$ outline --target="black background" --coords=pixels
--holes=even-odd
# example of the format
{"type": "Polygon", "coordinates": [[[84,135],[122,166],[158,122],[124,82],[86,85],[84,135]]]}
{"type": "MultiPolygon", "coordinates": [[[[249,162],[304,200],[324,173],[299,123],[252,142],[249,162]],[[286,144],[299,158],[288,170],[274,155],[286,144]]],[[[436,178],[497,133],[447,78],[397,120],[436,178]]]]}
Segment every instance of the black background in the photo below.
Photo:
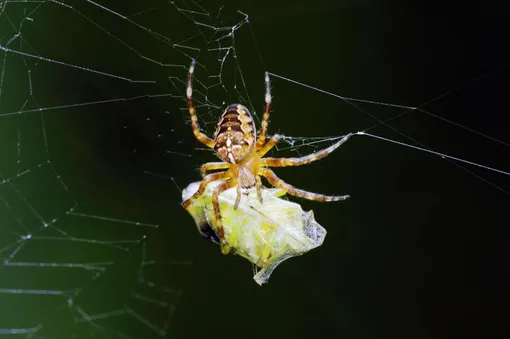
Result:
{"type": "MultiPolygon", "coordinates": [[[[200,238],[190,217],[180,206],[180,188],[199,179],[198,165],[215,159],[212,154],[195,150],[199,145],[178,108],[181,102],[164,97],[44,112],[51,160],[84,213],[143,221],[161,226],[126,255],[114,260],[119,263],[97,281],[91,282],[75,300],[85,308],[100,305],[135,280],[133,270],[139,267],[142,250],[147,250],[152,261],[192,261],[192,265],[161,267],[152,277],[183,290],[169,327],[168,337],[279,338],[396,338],[508,337],[508,214],[510,183],[508,176],[465,165],[465,170],[439,157],[365,136],[356,136],[329,157],[313,165],[277,171],[284,179],[301,188],[328,194],[351,194],[348,202],[323,204],[296,200],[307,210],[313,209],[317,220],[329,231],[323,246],[305,255],[282,264],[263,288],[252,282],[250,264],[240,258],[222,256],[218,248],[200,238]],[[188,157],[168,155],[168,148],[192,155],[188,157]],[[147,174],[143,171],[158,173],[174,179],[147,174]],[[164,139],[154,137],[162,131],[164,139]]],[[[262,72],[266,70],[342,96],[418,107],[441,118],[413,110],[388,123],[403,135],[374,120],[341,100],[273,77],[273,109],[269,131],[294,136],[336,136],[369,128],[368,132],[413,144],[407,135],[436,151],[509,171],[508,84],[509,77],[508,16],[505,10],[487,2],[463,3],[431,1],[388,3],[373,1],[225,2],[224,16],[236,16],[234,8],[249,14],[250,24],[240,28],[236,44],[242,71],[249,81],[250,97],[259,113],[263,102],[262,72]],[[499,140],[495,142],[441,119],[443,118],[499,140]]],[[[44,30],[27,33],[26,41],[32,41],[42,55],[115,74],[127,73],[134,78],[157,79],[155,87],[112,81],[106,77],[61,66],[51,68],[42,62],[33,78],[39,101],[30,103],[35,107],[51,107],[64,103],[89,102],[106,98],[170,91],[164,67],[148,67],[140,57],[125,55],[125,49],[114,49],[104,31],[83,30],[67,12],[49,9],[36,20],[47,20],[44,30]],[[58,33],[69,37],[69,44],[50,38],[58,33]]],[[[27,322],[42,324],[47,337],[93,336],[118,337],[111,333],[72,323],[57,302],[44,299],[38,306],[50,310],[49,316],[33,315],[27,322]]],[[[164,14],[155,13],[150,27],[166,26],[168,36],[187,34],[181,21],[164,21],[164,14]]],[[[405,111],[380,105],[359,104],[361,108],[383,121],[405,111]]],[[[117,321],[113,317],[104,322],[133,338],[142,336],[127,317],[117,321]]],[[[139,31],[121,39],[147,50],[161,47],[139,31]]],[[[22,80],[2,97],[3,112],[10,112],[9,102],[23,102],[15,94],[27,89],[22,80]]],[[[124,28],[104,19],[105,11],[82,12],[110,31],[124,28]]],[[[126,14],[130,3],[104,5],[126,14]]],[[[8,270],[3,270],[0,277],[13,287],[8,270]]],[[[0,303],[6,310],[19,300],[0,303]]],[[[205,120],[214,124],[214,117],[206,115],[205,120]]],[[[27,73],[20,67],[20,78],[27,73]]],[[[220,7],[207,2],[208,8],[220,7]]]]}

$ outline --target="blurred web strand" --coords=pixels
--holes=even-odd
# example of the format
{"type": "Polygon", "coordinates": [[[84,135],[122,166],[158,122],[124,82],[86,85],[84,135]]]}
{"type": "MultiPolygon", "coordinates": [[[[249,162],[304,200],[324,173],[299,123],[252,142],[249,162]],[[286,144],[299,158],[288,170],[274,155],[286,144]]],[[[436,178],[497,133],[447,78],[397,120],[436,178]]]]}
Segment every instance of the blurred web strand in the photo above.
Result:
{"type": "MultiPolygon", "coordinates": [[[[134,84],[155,85],[155,80],[121,75],[41,55],[35,52],[23,35],[24,25],[46,21],[44,17],[38,16],[38,11],[47,6],[60,7],[78,15],[145,61],[163,68],[187,69],[187,65],[177,65],[156,60],[140,52],[125,40],[113,34],[71,5],[63,2],[49,0],[45,1],[0,1],[0,25],[9,27],[13,34],[7,37],[9,30],[0,31],[0,63],[0,104],[8,100],[5,90],[11,83],[7,76],[13,60],[21,60],[25,68],[27,92],[18,109],[13,111],[5,111],[5,105],[0,105],[0,118],[5,127],[13,122],[16,127],[13,142],[16,152],[9,158],[4,156],[0,174],[0,209],[3,225],[0,247],[0,275],[3,281],[0,296],[19,296],[19,302],[38,295],[61,298],[62,304],[75,314],[75,322],[87,324],[99,332],[106,333],[110,331],[100,321],[113,317],[128,316],[159,336],[166,336],[181,291],[146,279],[145,271],[159,265],[190,265],[192,262],[163,262],[146,258],[147,249],[145,241],[147,229],[157,229],[159,225],[109,216],[80,212],[80,205],[55,168],[51,154],[52,148],[47,139],[47,129],[44,117],[45,112],[134,100],[171,96],[171,93],[147,93],[130,97],[124,97],[58,105],[44,107],[39,104],[36,97],[40,91],[33,84],[33,70],[42,64],[50,64],[134,84]],[[137,301],[136,305],[127,300],[119,309],[91,314],[75,301],[79,295],[117,263],[107,253],[127,252],[136,246],[142,246],[142,256],[131,296],[132,301],[137,301]],[[68,270],[68,276],[80,275],[79,285],[64,289],[8,287],[10,275],[13,269],[27,274],[31,277],[29,285],[37,285],[37,279],[33,279],[43,270],[50,276],[57,270],[68,270]],[[56,261],[44,256],[34,256],[40,243],[57,251],[59,247],[51,246],[56,242],[92,246],[99,253],[108,248],[114,252],[105,251],[104,260],[94,261],[74,257],[78,262],[66,261],[69,256],[62,253],[56,261]],[[76,234],[76,225],[80,225],[80,218],[90,220],[80,228],[92,226],[91,220],[103,229],[120,230],[114,239],[89,238],[76,234]],[[26,189],[27,183],[35,188],[41,180],[49,183],[43,195],[62,198],[53,206],[53,212],[48,214],[26,189]],[[160,309],[165,319],[163,323],[157,323],[137,309],[140,302],[160,309]],[[39,129],[40,149],[36,152],[27,146],[34,135],[24,131],[24,124],[28,122],[39,129]],[[23,14],[18,23],[14,12],[21,8],[23,14]],[[25,160],[37,153],[40,161],[29,161],[25,160]],[[29,103],[35,103],[38,107],[31,109],[29,103]],[[125,228],[119,229],[114,224],[122,224],[125,228]],[[162,297],[162,293],[172,297],[162,297]],[[148,294],[147,289],[154,291],[148,294]],[[122,234],[129,229],[129,233],[122,234]]],[[[157,41],[189,58],[188,51],[195,52],[201,50],[182,41],[174,44],[168,37],[136,23],[132,18],[148,10],[127,17],[95,1],[88,1],[89,4],[122,19],[153,37],[157,41]]],[[[45,327],[42,322],[25,327],[6,327],[5,319],[0,319],[0,334],[35,334],[45,327]]],[[[230,37],[243,24],[231,27],[217,27],[196,21],[196,25],[211,28],[217,32],[229,30],[230,37]]],[[[174,2],[168,4],[187,16],[194,14],[211,17],[206,11],[190,11],[174,2]]],[[[218,54],[223,54],[221,64],[233,53],[228,47],[217,47],[218,54]]],[[[120,329],[115,329],[116,336],[131,337],[120,329]]],[[[220,73],[216,85],[223,86],[220,73]]],[[[204,84],[205,98],[209,87],[204,84]]],[[[47,309],[46,316],[54,310],[47,309]]],[[[216,40],[225,39],[225,35],[216,40]]],[[[41,315],[41,321],[47,319],[41,315]]]]}
{"type": "MultiPolygon", "coordinates": [[[[248,22],[248,17],[245,13],[238,11],[242,18],[239,22],[232,26],[225,26],[219,27],[199,21],[190,14],[197,14],[210,19],[211,15],[195,1],[182,1],[186,7],[188,2],[201,9],[200,12],[178,7],[177,1],[172,1],[168,4],[173,7],[197,26],[200,34],[205,40],[209,40],[206,44],[215,44],[217,47],[209,47],[208,52],[217,52],[220,69],[217,75],[209,75],[209,79],[217,79],[217,82],[207,86],[196,77],[195,81],[206,91],[203,93],[195,87],[195,99],[199,104],[200,100],[196,97],[197,92],[206,100],[203,105],[217,109],[222,106],[215,104],[207,99],[207,91],[220,85],[227,94],[228,90],[222,81],[223,67],[229,57],[235,59],[235,32],[248,22]],[[208,39],[200,27],[214,31],[208,39]],[[225,44],[226,39],[230,42],[225,44]]],[[[28,58],[74,69],[131,83],[150,84],[155,84],[156,80],[146,79],[138,79],[61,61],[36,54],[32,54],[19,49],[13,49],[8,46],[17,41],[27,44],[21,33],[23,23],[21,23],[16,34],[9,39],[5,45],[0,41],[0,51],[4,51],[4,60],[0,76],[0,100],[4,83],[4,77],[7,55],[12,54],[18,55],[24,60],[28,58]]],[[[96,105],[167,96],[183,98],[182,93],[176,96],[169,93],[152,94],[148,93],[131,97],[114,98],[102,100],[57,105],[32,109],[21,108],[17,111],[5,112],[0,111],[0,117],[12,115],[72,108],[92,105],[96,105]]],[[[34,2],[39,4],[38,9],[44,4],[51,4],[65,7],[89,22],[142,59],[161,67],[179,68],[187,71],[189,64],[173,64],[154,59],[140,52],[122,39],[105,29],[71,5],[51,0],[34,2]]],[[[127,16],[106,7],[96,2],[87,0],[88,3],[109,13],[133,25],[165,45],[185,56],[189,61],[193,57],[185,51],[200,51],[200,48],[182,44],[185,42],[173,43],[170,38],[139,24],[127,16]]],[[[177,91],[181,92],[186,82],[181,78],[170,75],[168,79],[177,91]]],[[[239,64],[236,59],[237,66],[244,91],[246,92],[246,84],[239,64]]],[[[6,1],[4,7],[8,5],[19,5],[18,1],[6,1]]],[[[250,100],[249,95],[243,96],[237,87],[234,87],[239,96],[250,100]]],[[[205,70],[205,65],[198,63],[196,64],[205,70]]],[[[27,73],[30,79],[31,69],[27,69],[27,73]]],[[[34,94],[30,90],[30,95],[34,94]]]]}
{"type": "Polygon", "coordinates": [[[508,172],[494,168],[456,157],[448,155],[425,148],[415,146],[379,136],[363,132],[358,132],[354,135],[364,135],[381,140],[388,142],[394,143],[399,145],[411,148],[439,156],[445,159],[450,159],[456,161],[465,163],[470,165],[475,166],[491,171],[502,174],[510,176],[510,172],[508,172]]]}
{"type": "MultiPolygon", "coordinates": [[[[459,128],[476,134],[484,138],[500,144],[506,147],[510,147],[510,144],[504,142],[493,137],[439,116],[420,108],[426,105],[445,96],[461,90],[467,86],[486,78],[491,74],[487,73],[458,87],[457,89],[450,91],[426,102],[418,106],[409,106],[368,100],[342,96],[274,73],[268,72],[272,76],[321,93],[343,100],[355,108],[378,122],[378,123],[367,128],[365,130],[354,133],[354,135],[367,136],[380,140],[415,149],[424,152],[438,156],[486,183],[506,194],[510,196],[510,192],[459,164],[459,162],[501,174],[510,176],[510,172],[443,153],[435,151],[413,138],[403,133],[388,123],[412,111],[418,111],[453,125],[459,128]],[[357,103],[361,103],[404,109],[405,111],[386,120],[382,120],[360,107],[357,103]],[[420,147],[365,132],[381,125],[387,127],[420,146],[420,147]]],[[[497,71],[498,73],[510,65],[506,65],[497,71]]]]}

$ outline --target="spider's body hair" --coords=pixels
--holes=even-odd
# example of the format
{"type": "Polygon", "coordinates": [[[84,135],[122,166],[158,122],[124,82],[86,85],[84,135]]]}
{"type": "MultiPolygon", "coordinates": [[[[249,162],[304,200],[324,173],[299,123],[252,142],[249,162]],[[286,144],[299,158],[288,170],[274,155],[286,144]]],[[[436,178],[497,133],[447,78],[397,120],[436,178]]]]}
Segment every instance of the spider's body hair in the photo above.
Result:
{"type": "Polygon", "coordinates": [[[214,149],[218,157],[224,161],[233,164],[238,164],[247,159],[250,154],[252,154],[255,146],[256,136],[255,124],[249,111],[245,106],[238,104],[233,104],[227,108],[221,117],[217,125],[216,131],[214,135],[214,149]]]}

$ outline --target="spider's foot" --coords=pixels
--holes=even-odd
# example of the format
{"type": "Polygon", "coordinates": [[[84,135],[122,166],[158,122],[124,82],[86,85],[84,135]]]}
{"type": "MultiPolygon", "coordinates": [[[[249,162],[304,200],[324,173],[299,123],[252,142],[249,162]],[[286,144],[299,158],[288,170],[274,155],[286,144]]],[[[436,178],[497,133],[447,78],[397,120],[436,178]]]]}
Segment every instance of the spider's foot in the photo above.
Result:
{"type": "Polygon", "coordinates": [[[222,253],[222,254],[226,255],[230,253],[231,249],[229,245],[223,240],[221,240],[220,245],[222,253]]]}

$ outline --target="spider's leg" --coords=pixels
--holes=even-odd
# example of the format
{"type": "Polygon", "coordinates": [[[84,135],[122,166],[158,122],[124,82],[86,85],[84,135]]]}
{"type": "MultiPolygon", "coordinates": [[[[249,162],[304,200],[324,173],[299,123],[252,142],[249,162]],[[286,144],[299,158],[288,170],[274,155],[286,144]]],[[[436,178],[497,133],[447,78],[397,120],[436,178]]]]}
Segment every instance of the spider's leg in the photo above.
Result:
{"type": "Polygon", "coordinates": [[[192,84],[193,74],[195,66],[195,60],[192,60],[189,70],[188,75],[187,89],[186,91],[187,103],[191,119],[192,130],[195,136],[198,140],[209,148],[213,148],[214,144],[214,140],[210,138],[206,135],[200,131],[200,127],[198,121],[192,98],[192,84]]]}
{"type": "Polygon", "coordinates": [[[257,152],[260,157],[262,157],[277,144],[281,137],[280,135],[276,134],[274,135],[273,135],[271,139],[257,152]]]}
{"type": "Polygon", "coordinates": [[[200,168],[200,172],[202,177],[205,177],[207,171],[221,169],[225,169],[229,168],[229,164],[225,162],[210,162],[203,164],[200,168]]]}
{"type": "Polygon", "coordinates": [[[261,128],[258,139],[256,145],[257,150],[263,147],[265,143],[267,132],[269,118],[269,114],[271,106],[271,97],[270,80],[268,72],[265,72],[265,99],[264,110],[261,124],[261,128]]]}
{"type": "Polygon", "coordinates": [[[236,184],[235,180],[231,180],[223,183],[216,187],[213,192],[212,199],[212,203],[216,219],[216,224],[217,234],[220,241],[221,249],[223,254],[228,254],[230,251],[230,247],[226,243],[224,239],[224,231],[222,226],[220,206],[219,203],[219,194],[235,186],[236,184]]]}
{"type": "Polygon", "coordinates": [[[262,159],[262,166],[273,167],[279,167],[298,166],[310,163],[317,160],[321,159],[325,157],[331,153],[349,139],[353,134],[349,133],[336,143],[326,148],[311,154],[305,156],[294,158],[272,158],[270,157],[262,159]]]}
{"type": "Polygon", "coordinates": [[[333,201],[340,201],[348,199],[350,197],[349,195],[337,196],[328,196],[299,189],[287,183],[281,179],[270,169],[264,168],[259,171],[260,175],[265,177],[271,185],[280,188],[284,190],[291,195],[303,198],[310,200],[326,202],[333,201]]]}
{"type": "Polygon", "coordinates": [[[203,194],[205,190],[207,185],[213,181],[224,180],[229,178],[230,174],[227,172],[221,172],[219,173],[213,173],[205,176],[203,180],[200,183],[198,190],[189,198],[185,201],[182,204],[184,208],[186,208],[190,206],[193,201],[203,194]]]}

